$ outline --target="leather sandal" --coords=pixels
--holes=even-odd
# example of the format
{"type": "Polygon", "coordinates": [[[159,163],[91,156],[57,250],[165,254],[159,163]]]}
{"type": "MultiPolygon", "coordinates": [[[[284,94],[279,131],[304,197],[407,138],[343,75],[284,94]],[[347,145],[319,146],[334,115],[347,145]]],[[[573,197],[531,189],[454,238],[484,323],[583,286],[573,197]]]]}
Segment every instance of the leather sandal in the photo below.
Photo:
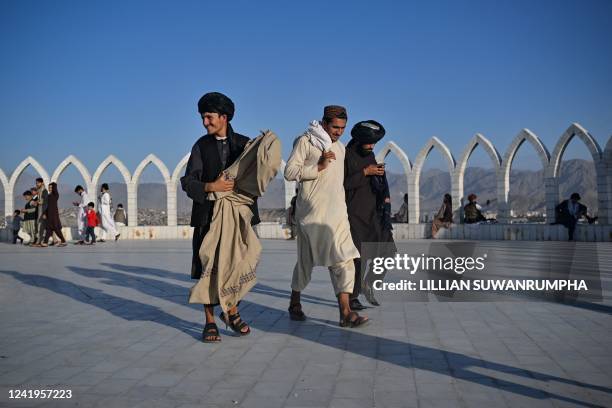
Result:
{"type": "Polygon", "coordinates": [[[202,334],[202,341],[205,343],[216,343],[221,342],[221,337],[220,339],[219,331],[217,326],[215,322],[211,323],[207,323],[204,327],[202,334]]]}
{"type": "Polygon", "coordinates": [[[228,313],[228,320],[226,320],[223,312],[219,316],[222,321],[226,324],[226,328],[228,327],[232,329],[236,333],[241,336],[245,336],[251,333],[250,328],[246,322],[242,320],[238,312],[232,315],[228,313]],[[246,327],[247,330],[243,332],[242,329],[246,327]]]}
{"type": "Polygon", "coordinates": [[[339,323],[340,327],[353,328],[359,327],[364,325],[369,322],[369,318],[360,315],[356,312],[352,311],[347,315],[345,317],[341,318],[339,323]]]}

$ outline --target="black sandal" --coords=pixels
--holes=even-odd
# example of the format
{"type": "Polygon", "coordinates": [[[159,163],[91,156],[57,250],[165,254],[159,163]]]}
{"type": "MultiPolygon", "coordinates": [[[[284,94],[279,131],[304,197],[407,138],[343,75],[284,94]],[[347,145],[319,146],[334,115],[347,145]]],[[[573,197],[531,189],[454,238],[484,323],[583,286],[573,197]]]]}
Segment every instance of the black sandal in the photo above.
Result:
{"type": "Polygon", "coordinates": [[[241,336],[245,336],[251,333],[250,328],[246,322],[242,320],[238,312],[233,315],[228,314],[228,320],[226,320],[223,311],[219,316],[221,320],[225,323],[227,327],[231,328],[234,332],[241,336]],[[244,332],[241,330],[246,327],[248,330],[244,332]]]}
{"type": "Polygon", "coordinates": [[[299,303],[295,303],[297,304],[290,305],[288,309],[289,315],[291,320],[298,321],[304,321],[306,320],[306,316],[302,310],[301,304],[299,303]]]}
{"type": "Polygon", "coordinates": [[[202,341],[205,343],[216,343],[221,342],[221,337],[220,339],[219,331],[217,326],[215,322],[211,323],[207,323],[204,327],[202,334],[202,341]]]}
{"type": "Polygon", "coordinates": [[[362,316],[360,316],[357,312],[351,311],[348,315],[343,318],[341,318],[339,323],[340,327],[355,328],[364,325],[369,322],[369,318],[362,316]]]}

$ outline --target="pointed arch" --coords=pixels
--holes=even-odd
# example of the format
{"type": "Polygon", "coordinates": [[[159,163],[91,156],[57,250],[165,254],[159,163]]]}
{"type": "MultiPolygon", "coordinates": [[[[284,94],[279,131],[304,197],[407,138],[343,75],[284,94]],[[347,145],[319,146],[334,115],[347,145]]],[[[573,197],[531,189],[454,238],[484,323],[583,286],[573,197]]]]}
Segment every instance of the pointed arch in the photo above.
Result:
{"type": "Polygon", "coordinates": [[[69,155],[61,162],[55,170],[51,178],[52,181],[57,181],[68,166],[72,164],[79,172],[88,186],[91,182],[91,176],[88,170],[84,164],[77,158],[73,155],[69,155]]]}
{"type": "Polygon", "coordinates": [[[40,176],[44,180],[45,184],[49,184],[49,176],[43,166],[31,156],[29,156],[21,162],[16,168],[12,174],[9,183],[13,188],[18,178],[23,172],[28,165],[30,165],[37,171],[40,176]]]}
{"type": "Polygon", "coordinates": [[[181,175],[186,167],[190,157],[190,153],[187,153],[179,162],[175,168],[172,174],[171,179],[175,186],[176,185],[177,185],[180,179],[181,175]]]}
{"type": "Polygon", "coordinates": [[[5,192],[8,190],[9,186],[9,180],[8,178],[2,169],[0,167],[0,182],[5,192]]]}
{"type": "Polygon", "coordinates": [[[388,141],[376,155],[376,160],[381,163],[392,152],[398,159],[402,165],[406,176],[412,172],[412,164],[409,159],[405,152],[393,141],[388,141]]]}
{"type": "Polygon", "coordinates": [[[558,178],[561,163],[561,159],[570,141],[576,136],[585,144],[591,155],[596,166],[602,158],[602,150],[594,137],[585,129],[577,123],[572,123],[568,128],[561,136],[554,149],[547,171],[547,177],[558,178]]]}
{"type": "Polygon", "coordinates": [[[448,164],[451,181],[453,181],[453,176],[456,166],[456,162],[452,154],[446,145],[434,136],[427,143],[420,151],[417,156],[411,172],[408,176],[408,205],[411,210],[408,215],[410,224],[418,224],[420,216],[420,178],[425,160],[433,148],[437,148],[446,160],[448,164]]]}
{"type": "Polygon", "coordinates": [[[452,175],[456,167],[456,161],[452,154],[446,145],[436,137],[434,135],[420,151],[417,156],[415,160],[414,166],[412,168],[412,173],[417,184],[418,184],[423,166],[426,159],[433,148],[437,148],[447,162],[449,169],[449,173],[452,175]]]}
{"type": "Polygon", "coordinates": [[[284,208],[287,209],[291,206],[291,201],[293,197],[296,186],[296,181],[289,181],[285,179],[282,175],[284,174],[286,163],[282,158],[278,175],[279,174],[281,177],[283,182],[284,188],[284,208]]]}
{"type": "Polygon", "coordinates": [[[2,185],[4,196],[5,207],[3,210],[5,215],[12,215],[12,205],[9,206],[9,200],[12,204],[13,198],[12,192],[9,192],[9,182],[8,178],[2,169],[0,167],[0,182],[2,185]]]}
{"type": "Polygon", "coordinates": [[[109,155],[98,167],[95,172],[92,178],[92,187],[95,189],[98,185],[102,174],[111,164],[115,165],[121,174],[126,184],[129,185],[131,182],[132,177],[129,171],[125,165],[118,158],[113,155],[109,155]]]}
{"type": "Polygon", "coordinates": [[[156,166],[162,175],[166,184],[171,181],[171,177],[169,172],[166,166],[158,157],[153,154],[149,154],[145,159],[143,159],[137,167],[132,177],[132,182],[137,185],[140,177],[142,173],[149,164],[156,166]]]}
{"type": "Polygon", "coordinates": [[[464,150],[460,159],[457,165],[457,171],[461,173],[462,177],[470,157],[477,146],[481,146],[489,156],[493,164],[493,166],[496,171],[500,168],[502,161],[500,154],[492,143],[485,137],[481,134],[477,133],[472,138],[464,150]]]}
{"type": "Polygon", "coordinates": [[[536,134],[525,128],[520,131],[515,137],[506,151],[502,163],[501,175],[502,189],[501,193],[502,197],[499,198],[501,202],[507,202],[510,185],[510,174],[512,163],[519,148],[526,142],[532,145],[540,160],[544,171],[548,168],[550,161],[550,154],[546,147],[536,134]]]}

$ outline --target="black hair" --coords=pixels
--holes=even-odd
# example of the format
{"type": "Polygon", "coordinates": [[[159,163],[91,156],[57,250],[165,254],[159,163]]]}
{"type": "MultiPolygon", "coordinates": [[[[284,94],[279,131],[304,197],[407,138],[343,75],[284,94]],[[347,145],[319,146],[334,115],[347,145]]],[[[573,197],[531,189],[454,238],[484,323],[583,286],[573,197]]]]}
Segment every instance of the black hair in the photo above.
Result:
{"type": "Polygon", "coordinates": [[[572,193],[570,197],[570,199],[573,199],[577,201],[581,200],[581,196],[577,193],[572,193]]]}
{"type": "Polygon", "coordinates": [[[44,181],[41,177],[37,177],[39,178],[36,178],[36,182],[38,182],[43,183],[44,181]]]}
{"type": "Polygon", "coordinates": [[[84,191],[84,189],[81,185],[77,185],[75,188],[74,192],[77,193],[80,191],[84,191]]]}
{"type": "Polygon", "coordinates": [[[20,215],[21,211],[19,210],[15,210],[14,214],[16,215],[20,215]]]}
{"type": "Polygon", "coordinates": [[[123,208],[123,204],[121,203],[120,203],[116,206],[119,208],[123,208]]]}
{"type": "Polygon", "coordinates": [[[102,189],[109,190],[109,185],[107,183],[103,183],[101,186],[102,189]]]}
{"type": "Polygon", "coordinates": [[[24,196],[26,195],[30,195],[31,197],[32,193],[30,190],[26,190],[23,194],[24,196]]]}
{"type": "Polygon", "coordinates": [[[95,206],[94,202],[89,202],[88,205],[88,207],[93,207],[91,208],[95,207],[95,206]]]}

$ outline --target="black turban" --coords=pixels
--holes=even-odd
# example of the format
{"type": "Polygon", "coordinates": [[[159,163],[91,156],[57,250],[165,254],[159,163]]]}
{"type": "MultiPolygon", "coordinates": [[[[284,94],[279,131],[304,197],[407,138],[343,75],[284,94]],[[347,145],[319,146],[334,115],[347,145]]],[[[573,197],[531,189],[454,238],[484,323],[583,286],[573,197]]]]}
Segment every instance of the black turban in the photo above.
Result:
{"type": "Polygon", "coordinates": [[[368,120],[366,121],[362,121],[355,124],[351,131],[351,135],[353,139],[357,142],[361,144],[372,144],[376,143],[385,136],[385,130],[383,126],[379,123],[373,120],[368,120]]]}
{"type": "Polygon", "coordinates": [[[216,92],[212,92],[206,94],[199,99],[198,104],[198,110],[201,114],[205,112],[222,114],[227,116],[228,122],[231,121],[234,115],[235,108],[233,103],[231,99],[221,93],[216,92]]]}

